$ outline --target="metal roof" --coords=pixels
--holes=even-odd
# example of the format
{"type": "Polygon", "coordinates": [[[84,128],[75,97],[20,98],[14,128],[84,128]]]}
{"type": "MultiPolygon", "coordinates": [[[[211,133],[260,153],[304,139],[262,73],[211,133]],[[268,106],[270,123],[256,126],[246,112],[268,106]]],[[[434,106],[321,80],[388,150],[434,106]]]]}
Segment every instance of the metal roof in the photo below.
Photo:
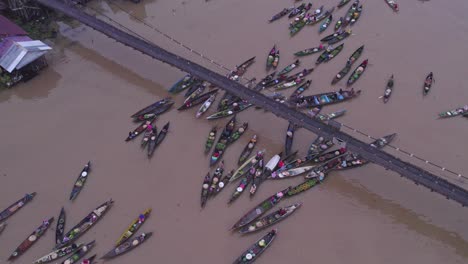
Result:
{"type": "Polygon", "coordinates": [[[14,23],[9,20],[5,17],[1,15],[0,16],[0,36],[6,37],[4,36],[10,36],[27,35],[27,33],[20,27],[14,23]]]}
{"type": "Polygon", "coordinates": [[[2,40],[9,43],[4,44],[4,48],[2,53],[0,53],[0,66],[6,70],[11,73],[15,69],[20,69],[35,60],[44,55],[47,51],[53,49],[41,41],[35,41],[31,40],[27,41],[15,41],[14,39],[6,38],[2,40]]]}

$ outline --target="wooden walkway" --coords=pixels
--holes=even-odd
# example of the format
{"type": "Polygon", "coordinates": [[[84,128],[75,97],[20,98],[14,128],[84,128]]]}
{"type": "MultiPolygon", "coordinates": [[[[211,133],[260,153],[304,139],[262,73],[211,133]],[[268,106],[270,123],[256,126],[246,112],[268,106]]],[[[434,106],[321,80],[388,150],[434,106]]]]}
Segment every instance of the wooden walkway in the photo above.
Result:
{"type": "Polygon", "coordinates": [[[248,89],[242,85],[204,67],[167,51],[152,43],[150,43],[126,33],[115,27],[83,12],[58,0],[35,0],[40,3],[67,15],[121,43],[145,54],[153,58],[173,66],[196,77],[207,81],[266,110],[267,110],[279,117],[287,120],[316,134],[328,138],[335,137],[347,142],[347,146],[350,151],[360,154],[364,158],[374,163],[396,172],[403,176],[440,194],[448,198],[458,202],[464,206],[468,205],[468,191],[446,180],[410,163],[403,161],[398,158],[376,148],[369,146],[369,144],[359,140],[331,126],[311,118],[305,114],[280,103],[276,102],[261,94],[252,90],[248,89]]]}

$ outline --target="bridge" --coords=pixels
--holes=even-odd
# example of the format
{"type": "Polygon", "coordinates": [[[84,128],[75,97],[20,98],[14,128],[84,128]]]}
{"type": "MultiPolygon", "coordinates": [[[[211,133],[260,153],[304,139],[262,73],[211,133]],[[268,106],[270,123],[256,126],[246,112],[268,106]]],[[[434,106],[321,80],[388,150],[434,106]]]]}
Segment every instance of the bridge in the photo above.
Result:
{"type": "Polygon", "coordinates": [[[175,67],[196,77],[207,81],[245,100],[274,114],[278,117],[285,119],[318,135],[328,138],[335,137],[347,142],[347,148],[351,151],[360,154],[363,158],[399,174],[446,197],[458,202],[463,206],[468,205],[468,191],[438,176],[376,148],[345,133],[334,127],[311,118],[305,114],[273,100],[261,94],[204,67],[165,50],[158,46],[131,35],[74,7],[59,0],[35,0],[40,3],[79,21],[84,24],[119,42],[151,57],[175,67]]]}

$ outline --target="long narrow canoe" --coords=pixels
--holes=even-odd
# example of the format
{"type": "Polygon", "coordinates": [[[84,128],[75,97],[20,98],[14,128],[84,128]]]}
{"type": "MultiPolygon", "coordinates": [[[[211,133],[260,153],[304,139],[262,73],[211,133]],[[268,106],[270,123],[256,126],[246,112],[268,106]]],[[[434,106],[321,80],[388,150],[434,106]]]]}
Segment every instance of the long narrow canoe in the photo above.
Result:
{"type": "Polygon", "coordinates": [[[88,177],[88,175],[90,171],[90,161],[88,161],[88,162],[82,170],[74,185],[69,199],[72,201],[76,198],[84,186],[85,183],[88,177]]]}
{"type": "Polygon", "coordinates": [[[332,85],[336,84],[339,80],[340,80],[350,71],[351,67],[354,63],[361,55],[364,49],[364,45],[363,45],[354,51],[348,59],[346,63],[346,66],[336,75],[332,81],[332,85]]]}
{"type": "Polygon", "coordinates": [[[317,13],[313,15],[308,18],[307,25],[314,25],[328,17],[332,14],[335,8],[336,7],[332,7],[331,9],[324,12],[317,13]]]}
{"type": "Polygon", "coordinates": [[[308,150],[307,155],[307,156],[311,157],[315,157],[319,155],[323,152],[327,150],[333,146],[334,145],[333,141],[320,136],[317,136],[317,137],[311,144],[308,150]]]}
{"type": "Polygon", "coordinates": [[[143,139],[144,140],[148,141],[147,142],[146,144],[148,145],[147,151],[152,151],[155,147],[157,135],[158,135],[156,126],[155,126],[150,130],[145,132],[145,135],[143,139]]]}
{"type": "Polygon", "coordinates": [[[276,71],[273,71],[273,72],[264,77],[254,88],[255,91],[260,91],[264,89],[267,83],[271,82],[273,80],[276,73],[276,71]]]}
{"type": "Polygon", "coordinates": [[[208,198],[214,194],[218,185],[221,180],[224,170],[224,162],[223,159],[215,170],[212,177],[210,185],[208,194],[208,198]]]}
{"type": "Polygon", "coordinates": [[[234,261],[234,264],[239,264],[252,263],[257,260],[257,259],[268,247],[272,242],[276,236],[277,235],[277,231],[278,230],[274,229],[268,233],[259,240],[245,251],[242,254],[238,259],[234,261]]]}
{"type": "Polygon", "coordinates": [[[128,136],[125,140],[127,142],[137,137],[138,136],[147,129],[148,125],[152,124],[155,121],[156,117],[157,116],[153,116],[153,117],[141,123],[138,127],[133,130],[135,131],[130,132],[128,136]]]}
{"type": "Polygon", "coordinates": [[[364,72],[367,67],[368,63],[368,59],[366,59],[355,69],[348,79],[347,84],[347,86],[350,86],[356,82],[361,76],[364,72]]]}
{"type": "Polygon", "coordinates": [[[283,90],[294,87],[300,85],[304,82],[305,78],[298,78],[289,82],[287,82],[280,84],[274,88],[276,91],[283,90]]]}
{"type": "Polygon", "coordinates": [[[322,182],[320,180],[316,178],[312,178],[312,179],[307,180],[300,184],[294,187],[289,191],[286,194],[287,197],[291,197],[298,194],[308,190],[315,186],[316,186],[322,182]]]}
{"type": "Polygon", "coordinates": [[[47,230],[50,226],[51,222],[52,223],[54,219],[53,217],[45,221],[24,240],[15,250],[10,256],[7,261],[11,261],[17,258],[25,252],[42,237],[47,230]]]}
{"type": "Polygon", "coordinates": [[[36,194],[36,192],[34,192],[30,194],[27,194],[22,198],[17,201],[1,212],[0,213],[0,222],[4,221],[15,213],[20,209],[34,198],[36,194]]]}
{"type": "Polygon", "coordinates": [[[393,73],[387,83],[386,88],[384,93],[383,98],[384,103],[387,103],[389,100],[393,90],[394,84],[394,76],[393,73]]]}
{"type": "Polygon", "coordinates": [[[60,244],[63,240],[65,225],[66,219],[66,215],[63,206],[60,212],[56,227],[56,244],[60,244]]]}
{"type": "Polygon", "coordinates": [[[178,108],[179,112],[181,110],[185,110],[203,103],[214,94],[218,93],[218,89],[214,89],[210,91],[203,94],[198,95],[194,97],[189,100],[186,100],[183,105],[178,108]]]}
{"type": "Polygon", "coordinates": [[[256,57],[254,56],[245,61],[238,66],[236,66],[235,70],[231,71],[228,75],[227,77],[232,80],[235,81],[239,81],[239,78],[244,75],[248,68],[249,67],[254,63],[256,57]]]}
{"type": "Polygon", "coordinates": [[[301,61],[297,60],[296,61],[291,64],[290,64],[280,71],[278,72],[278,76],[280,76],[286,74],[290,72],[296,68],[300,66],[300,62],[301,61]]]}
{"type": "Polygon", "coordinates": [[[337,6],[338,8],[342,7],[351,1],[349,0],[340,0],[340,1],[337,6]]]}
{"type": "Polygon", "coordinates": [[[234,172],[234,170],[232,170],[222,178],[219,182],[216,189],[212,195],[216,195],[217,194],[223,190],[227,184],[229,184],[230,179],[232,176],[234,172]]]}
{"type": "Polygon", "coordinates": [[[463,115],[467,113],[468,113],[468,105],[465,105],[465,106],[457,108],[453,110],[448,111],[439,113],[439,117],[442,118],[455,117],[453,116],[463,115]]]}
{"type": "Polygon", "coordinates": [[[258,151],[255,156],[253,156],[244,162],[233,174],[230,179],[230,182],[232,182],[240,178],[241,177],[250,170],[251,167],[256,164],[259,160],[263,158],[265,151],[266,150],[260,150],[262,151],[258,151]]]}
{"type": "Polygon", "coordinates": [[[93,241],[81,247],[76,251],[68,258],[64,260],[61,264],[71,264],[78,263],[78,261],[86,255],[95,245],[95,241],[93,241]]]}
{"type": "Polygon", "coordinates": [[[390,7],[390,9],[391,7],[393,11],[398,12],[399,10],[398,4],[393,0],[385,0],[385,1],[390,7]]]}
{"type": "Polygon", "coordinates": [[[131,116],[133,118],[142,115],[152,112],[161,107],[172,102],[173,104],[172,98],[168,97],[166,97],[140,110],[131,116]]]}
{"type": "Polygon", "coordinates": [[[279,203],[284,196],[290,189],[292,187],[289,187],[273,195],[262,202],[255,207],[247,213],[233,225],[232,230],[240,228],[247,225],[264,214],[264,213],[270,209],[278,203],[279,203]]]}
{"type": "Polygon", "coordinates": [[[426,78],[423,86],[423,95],[427,95],[429,92],[431,88],[434,81],[433,74],[431,71],[426,78]]]}
{"type": "Polygon", "coordinates": [[[333,19],[333,16],[330,14],[321,24],[319,28],[319,33],[321,33],[327,29],[331,23],[333,19]]]}
{"type": "Polygon", "coordinates": [[[282,153],[283,152],[280,153],[275,155],[269,160],[265,166],[264,167],[262,163],[257,169],[257,171],[254,178],[252,182],[252,185],[249,192],[251,197],[256,193],[259,187],[271,174],[277,166],[277,165],[281,159],[282,153]]]}
{"type": "Polygon", "coordinates": [[[334,30],[335,32],[339,31],[342,27],[344,19],[343,17],[340,17],[336,23],[335,22],[334,30]]]}
{"type": "Polygon", "coordinates": [[[200,80],[196,80],[194,84],[188,89],[184,95],[185,98],[189,100],[191,100],[191,98],[195,97],[199,94],[200,94],[206,89],[207,85],[207,84],[200,80]]]}
{"type": "Polygon", "coordinates": [[[239,166],[243,164],[251,154],[257,142],[257,135],[254,135],[249,141],[242,151],[238,160],[238,164],[239,166]]]}
{"type": "Polygon", "coordinates": [[[133,121],[137,123],[149,120],[151,120],[156,117],[169,110],[174,104],[174,102],[170,102],[160,107],[155,110],[145,114],[135,117],[133,121]]]}
{"type": "Polygon", "coordinates": [[[151,137],[158,132],[156,132],[156,127],[152,127],[154,128],[149,130],[148,129],[145,131],[140,145],[143,149],[147,146],[149,142],[151,137]]]}
{"type": "Polygon", "coordinates": [[[288,18],[292,18],[297,15],[299,14],[308,7],[310,10],[310,8],[312,5],[310,2],[306,7],[306,3],[302,3],[301,5],[293,9],[288,16],[288,18]]]}
{"type": "Polygon", "coordinates": [[[333,112],[329,114],[320,114],[316,116],[316,120],[317,119],[321,121],[324,122],[343,116],[346,112],[346,110],[338,110],[340,111],[333,112]]]}
{"type": "Polygon", "coordinates": [[[272,17],[269,21],[270,23],[283,17],[289,13],[295,8],[293,7],[288,7],[290,8],[285,8],[278,13],[273,16],[272,17]]]}
{"type": "Polygon", "coordinates": [[[6,226],[6,222],[2,222],[1,224],[0,222],[0,235],[2,233],[6,226]]]}
{"type": "Polygon", "coordinates": [[[282,171],[273,175],[272,175],[271,179],[281,179],[290,178],[301,175],[313,169],[316,166],[302,166],[304,167],[299,167],[287,170],[282,171]]]}
{"type": "Polygon", "coordinates": [[[387,145],[395,138],[397,134],[396,133],[392,133],[392,134],[385,136],[376,140],[369,144],[373,147],[380,148],[382,148],[387,145]]]}
{"type": "MultiPolygon", "coordinates": [[[[317,65],[321,63],[330,61],[330,60],[338,55],[342,50],[344,46],[344,44],[342,44],[331,50],[327,50],[322,53],[317,59],[316,63],[317,65]]],[[[330,49],[330,46],[329,47],[330,49]]]]}
{"type": "Polygon", "coordinates": [[[321,40],[323,42],[327,42],[329,46],[330,45],[335,44],[343,40],[349,36],[351,35],[352,31],[353,30],[347,29],[340,32],[334,33],[328,36],[321,40]]]}
{"type": "Polygon", "coordinates": [[[346,101],[355,97],[359,95],[361,90],[355,91],[353,87],[351,90],[342,90],[334,92],[324,93],[300,98],[296,103],[296,108],[305,108],[303,107],[312,108],[321,105],[328,105],[346,101]]]}
{"type": "Polygon", "coordinates": [[[350,153],[346,155],[344,159],[338,166],[334,167],[334,170],[345,170],[362,166],[369,163],[370,162],[364,159],[359,155],[354,153],[350,153]]]}
{"type": "Polygon", "coordinates": [[[302,203],[297,203],[292,205],[281,208],[278,210],[254,222],[247,226],[246,226],[239,230],[239,233],[245,234],[255,232],[263,229],[273,225],[285,219],[294,213],[297,209],[301,207],[302,203]]]}
{"type": "Polygon", "coordinates": [[[306,83],[303,84],[296,89],[289,97],[289,101],[293,100],[299,96],[309,88],[311,84],[311,80],[307,80],[306,83]]]}
{"type": "Polygon", "coordinates": [[[196,118],[200,118],[211,106],[215,100],[216,98],[216,93],[214,94],[212,94],[201,106],[198,110],[196,114],[196,118]]]}
{"type": "Polygon", "coordinates": [[[289,155],[291,152],[293,140],[295,129],[295,125],[291,123],[289,123],[286,134],[285,141],[285,155],[289,155]]]}
{"type": "Polygon", "coordinates": [[[305,56],[317,53],[326,49],[326,47],[325,46],[321,44],[320,46],[303,50],[297,52],[293,54],[296,56],[305,56]]]}
{"type": "Polygon", "coordinates": [[[247,102],[243,102],[236,105],[234,105],[230,108],[213,114],[209,116],[205,119],[210,120],[221,118],[222,118],[236,114],[247,109],[252,106],[254,105],[252,104],[247,102]]]}
{"type": "Polygon", "coordinates": [[[310,173],[305,176],[305,178],[314,178],[319,177],[319,180],[322,181],[327,173],[335,167],[339,165],[344,159],[343,158],[346,154],[339,156],[329,161],[328,162],[316,167],[309,172],[310,173]]]}
{"type": "Polygon", "coordinates": [[[128,227],[124,233],[120,236],[115,245],[117,247],[124,243],[125,242],[133,235],[137,232],[144,223],[149,216],[150,216],[152,209],[148,208],[141,214],[135,219],[132,222],[128,227]]]}
{"type": "Polygon", "coordinates": [[[201,199],[201,207],[204,208],[208,199],[209,189],[211,181],[211,176],[209,172],[208,172],[204,179],[202,184],[201,199]]]}
{"type": "Polygon", "coordinates": [[[211,149],[216,138],[217,131],[217,127],[215,125],[210,131],[206,141],[205,144],[205,154],[207,154],[211,149]]]}
{"type": "Polygon", "coordinates": [[[188,74],[182,78],[173,85],[169,90],[170,93],[174,93],[172,94],[178,93],[192,86],[196,80],[197,79],[189,74],[188,74]]]}
{"type": "Polygon", "coordinates": [[[111,200],[105,202],[99,206],[91,212],[68,232],[64,236],[63,242],[55,246],[56,249],[66,246],[74,242],[98,222],[105,214],[109,210],[113,203],[113,199],[109,199],[111,200]]]}
{"type": "Polygon", "coordinates": [[[340,81],[351,69],[352,65],[346,64],[344,68],[338,73],[336,74],[331,83],[333,85],[340,81]]]}
{"type": "Polygon", "coordinates": [[[70,245],[56,250],[36,260],[33,264],[38,264],[47,263],[58,259],[70,254],[75,251],[79,248],[83,246],[83,245],[84,244],[81,243],[77,244],[72,244],[70,245]]]}
{"type": "Polygon", "coordinates": [[[143,233],[130,241],[126,242],[110,251],[104,255],[101,259],[108,259],[113,258],[126,253],[132,250],[140,245],[144,242],[148,240],[152,235],[152,231],[147,233],[143,233]]]}
{"type": "Polygon", "coordinates": [[[234,131],[236,122],[236,116],[234,115],[231,119],[226,125],[223,131],[222,132],[220,137],[215,145],[215,147],[211,155],[210,162],[210,166],[212,166],[216,164],[220,159],[224,153],[228,143],[230,137],[234,131]]]}
{"type": "Polygon", "coordinates": [[[359,7],[359,0],[355,0],[347,11],[345,15],[345,17],[343,23],[343,27],[346,27],[351,21],[355,15],[355,13],[359,7]]]}
{"type": "Polygon", "coordinates": [[[168,127],[169,129],[170,122],[167,122],[163,127],[156,137],[156,139],[151,141],[150,143],[153,143],[148,146],[148,155],[147,153],[148,158],[151,158],[155,151],[156,147],[160,145],[161,143],[165,138],[168,132],[168,127]]]}
{"type": "Polygon", "coordinates": [[[248,123],[246,122],[244,122],[239,128],[232,133],[228,139],[228,142],[226,142],[230,145],[237,141],[245,132],[248,128],[248,123]]]}

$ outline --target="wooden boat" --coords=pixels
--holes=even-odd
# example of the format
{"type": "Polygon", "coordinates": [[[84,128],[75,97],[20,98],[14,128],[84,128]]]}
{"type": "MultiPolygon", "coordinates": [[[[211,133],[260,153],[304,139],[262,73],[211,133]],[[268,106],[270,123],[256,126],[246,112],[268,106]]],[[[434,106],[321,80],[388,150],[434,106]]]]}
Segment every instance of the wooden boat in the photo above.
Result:
{"type": "MultiPolygon", "coordinates": [[[[342,44],[331,50],[327,50],[322,53],[317,59],[316,63],[317,65],[323,62],[327,62],[329,61],[340,53],[343,48],[344,44],[342,44]]],[[[331,47],[330,45],[329,48],[331,47]]]]}
{"type": "Polygon", "coordinates": [[[297,79],[306,77],[308,75],[314,71],[314,68],[310,68],[308,69],[304,69],[304,70],[300,72],[290,76],[285,79],[286,82],[292,81],[297,79]]]}
{"type": "Polygon", "coordinates": [[[295,8],[293,7],[288,7],[290,8],[285,8],[281,11],[273,16],[269,21],[270,23],[279,19],[283,17],[289,13],[295,8]]]}
{"type": "Polygon", "coordinates": [[[174,84],[169,90],[169,92],[174,94],[182,91],[191,87],[196,80],[197,79],[189,74],[188,74],[174,84]]]}
{"type": "Polygon", "coordinates": [[[277,78],[270,81],[264,84],[263,88],[267,88],[278,84],[284,81],[289,78],[288,76],[284,75],[278,77],[277,78]]]}
{"type": "Polygon", "coordinates": [[[336,23],[335,22],[334,30],[335,32],[339,31],[342,27],[344,19],[343,17],[340,17],[336,23]]]}
{"type": "Polygon", "coordinates": [[[386,87],[383,97],[384,104],[388,102],[390,97],[393,90],[394,82],[394,78],[393,73],[387,83],[386,87]]]}
{"type": "Polygon", "coordinates": [[[294,21],[290,23],[289,27],[290,33],[291,38],[301,30],[303,29],[307,22],[308,18],[311,15],[309,14],[303,14],[302,16],[296,17],[294,21]]]}
{"type": "Polygon", "coordinates": [[[155,151],[156,147],[160,145],[161,143],[165,138],[167,134],[170,122],[167,122],[163,127],[156,137],[156,132],[150,139],[150,140],[148,148],[148,152],[147,154],[148,158],[151,158],[155,151]]]}
{"type": "Polygon", "coordinates": [[[232,176],[234,172],[234,170],[232,170],[222,178],[219,182],[215,191],[212,195],[216,195],[217,194],[224,189],[225,186],[229,183],[230,179],[232,176]]]}
{"type": "Polygon", "coordinates": [[[52,216],[51,218],[45,221],[24,240],[15,250],[10,256],[7,261],[11,261],[17,258],[25,252],[34,244],[40,239],[50,226],[54,219],[52,216]]]}
{"type": "MultiPolygon", "coordinates": [[[[230,204],[234,202],[244,191],[251,182],[253,177],[249,171],[249,174],[245,177],[243,177],[239,183],[238,187],[235,189],[228,202],[228,204],[230,204]]],[[[252,167],[251,170],[254,174],[256,170],[256,168],[254,167],[252,167]]]]}
{"type": "Polygon", "coordinates": [[[238,164],[239,166],[244,163],[251,154],[257,142],[257,135],[254,135],[249,141],[247,145],[244,148],[240,155],[240,156],[238,160],[238,164]]]}
{"type": "Polygon", "coordinates": [[[250,107],[254,105],[243,100],[243,102],[239,103],[235,103],[228,109],[215,113],[211,115],[206,118],[207,120],[211,120],[215,119],[222,118],[236,114],[249,108],[250,107]]]}
{"type": "Polygon", "coordinates": [[[95,240],[93,240],[93,241],[87,244],[82,246],[77,250],[69,257],[62,262],[60,263],[63,264],[70,264],[79,263],[76,261],[78,261],[86,255],[95,245],[95,240]]]}
{"type": "Polygon", "coordinates": [[[324,12],[321,12],[323,9],[323,5],[321,9],[316,11],[316,13],[308,18],[307,25],[312,25],[316,24],[321,21],[330,16],[333,12],[335,8],[336,7],[332,7],[331,9],[324,12]],[[318,12],[319,10],[320,12],[318,12]]]}
{"type": "Polygon", "coordinates": [[[301,5],[293,9],[288,16],[288,18],[292,18],[297,15],[299,14],[303,11],[308,7],[310,10],[310,7],[313,5],[310,3],[306,5],[306,3],[302,3],[301,5]]]}
{"type": "Polygon", "coordinates": [[[291,197],[298,194],[308,190],[322,182],[320,180],[316,178],[311,178],[313,179],[309,179],[298,185],[294,187],[289,191],[286,194],[287,197],[291,197]]]}
{"type": "Polygon", "coordinates": [[[36,193],[37,192],[34,192],[30,194],[27,194],[22,198],[17,201],[1,212],[0,213],[0,222],[2,222],[11,216],[28,203],[35,197],[36,193]]]}
{"type": "Polygon", "coordinates": [[[111,259],[126,253],[132,250],[140,245],[144,242],[148,240],[152,235],[152,231],[147,233],[142,233],[141,235],[137,236],[131,241],[126,242],[119,246],[113,249],[104,255],[101,259],[111,259]]]}
{"type": "Polygon", "coordinates": [[[220,164],[215,170],[212,177],[209,189],[208,197],[209,197],[214,194],[219,183],[221,181],[222,175],[224,171],[224,161],[221,161],[220,164]]]}
{"type": "Polygon", "coordinates": [[[341,156],[347,152],[347,149],[345,148],[339,148],[341,149],[331,151],[318,156],[310,161],[316,164],[324,163],[334,159],[337,157],[341,156]]]}
{"type": "Polygon", "coordinates": [[[280,55],[279,51],[278,49],[275,55],[274,59],[271,66],[275,69],[276,69],[279,63],[280,55]]]}
{"type": "Polygon", "coordinates": [[[233,225],[232,230],[240,228],[247,225],[264,214],[264,213],[270,209],[278,203],[279,203],[284,196],[290,189],[292,187],[289,187],[273,195],[262,202],[255,207],[247,213],[233,225]]]}
{"type": "Polygon", "coordinates": [[[346,155],[341,155],[323,164],[312,169],[305,177],[306,178],[314,178],[319,177],[319,180],[322,181],[327,173],[342,162],[342,157],[346,155]]]}
{"type": "Polygon", "coordinates": [[[269,74],[260,81],[254,88],[255,91],[260,91],[264,89],[266,84],[273,80],[276,73],[276,71],[273,71],[273,72],[269,74]]]}
{"type": "Polygon", "coordinates": [[[296,56],[305,56],[317,53],[326,49],[326,47],[325,46],[321,44],[320,46],[303,50],[297,52],[293,54],[296,56]]]}
{"type": "Polygon", "coordinates": [[[212,166],[218,162],[224,153],[225,150],[229,142],[229,139],[234,131],[235,126],[236,122],[236,116],[234,116],[226,125],[218,141],[215,146],[215,148],[212,153],[210,160],[210,166],[212,166]]]}
{"type": "Polygon", "coordinates": [[[56,249],[66,246],[74,242],[98,222],[105,214],[109,210],[113,203],[113,199],[109,199],[111,200],[105,202],[99,206],[91,212],[68,232],[65,234],[63,239],[61,243],[56,245],[56,249]]]}
{"type": "Polygon", "coordinates": [[[295,129],[295,125],[291,123],[289,123],[286,134],[285,145],[285,155],[289,155],[291,152],[293,140],[294,133],[295,129]]]}
{"type": "Polygon", "coordinates": [[[85,259],[80,263],[83,264],[90,264],[94,263],[94,259],[95,260],[97,256],[96,254],[94,255],[89,258],[85,259]]]}
{"type": "Polygon", "coordinates": [[[385,0],[386,3],[391,7],[393,11],[398,12],[399,10],[398,4],[393,0],[385,0]]]}
{"type": "Polygon", "coordinates": [[[311,81],[312,80],[308,80],[308,81],[300,86],[290,95],[289,100],[289,101],[293,100],[298,97],[306,90],[310,87],[311,81]]]}
{"type": "Polygon", "coordinates": [[[186,92],[184,95],[185,98],[191,100],[189,99],[192,95],[192,98],[203,92],[206,87],[206,83],[205,83],[201,80],[199,80],[197,79],[186,92]]]}
{"type": "Polygon", "coordinates": [[[248,127],[248,123],[246,122],[245,122],[235,131],[234,131],[228,139],[228,143],[229,145],[234,143],[236,141],[244,134],[248,127]]]}
{"type": "Polygon", "coordinates": [[[277,51],[276,46],[275,44],[268,54],[267,59],[266,65],[267,69],[268,70],[272,65],[275,59],[276,53],[277,51]]]}
{"type": "Polygon", "coordinates": [[[321,33],[326,30],[331,23],[333,19],[333,16],[330,14],[321,24],[319,28],[319,33],[321,33]]]}
{"type": "Polygon", "coordinates": [[[173,103],[172,99],[169,97],[165,98],[162,99],[140,110],[131,116],[133,118],[137,117],[138,116],[153,112],[159,108],[172,102],[173,103]]]}
{"type": "Polygon", "coordinates": [[[357,10],[359,6],[359,0],[355,0],[347,11],[345,15],[345,17],[343,23],[343,27],[346,27],[350,22],[355,15],[355,13],[357,10]]]}
{"type": "Polygon", "coordinates": [[[245,61],[238,66],[236,66],[235,70],[231,71],[231,72],[227,77],[232,80],[234,81],[238,81],[240,77],[244,75],[248,68],[249,67],[254,63],[256,57],[254,56],[245,61]]]}
{"type": "Polygon", "coordinates": [[[79,244],[72,244],[68,246],[58,249],[40,258],[33,262],[33,264],[38,264],[47,263],[58,259],[70,254],[75,251],[79,248],[83,246],[82,242],[79,244]]]}
{"type": "Polygon", "coordinates": [[[286,74],[290,72],[296,68],[300,66],[300,62],[301,61],[297,60],[296,61],[291,64],[290,64],[283,69],[279,72],[278,73],[279,76],[286,74]]]}
{"type": "Polygon", "coordinates": [[[465,105],[465,106],[457,108],[453,110],[448,111],[439,113],[439,117],[441,118],[445,118],[452,117],[460,115],[464,115],[468,113],[468,105],[465,105]]]}
{"type": "Polygon", "coordinates": [[[326,122],[333,119],[343,116],[346,112],[346,110],[338,110],[340,111],[333,112],[329,114],[320,114],[316,116],[317,119],[323,122],[326,122]]]}
{"type": "Polygon", "coordinates": [[[363,5],[359,5],[353,13],[352,12],[351,18],[349,22],[349,23],[351,26],[355,24],[359,18],[362,12],[363,5]]]}
{"type": "Polygon", "coordinates": [[[359,95],[361,90],[355,91],[353,87],[351,90],[344,91],[342,90],[334,92],[325,93],[308,96],[299,98],[301,99],[296,103],[296,107],[301,108],[307,107],[308,108],[312,108],[321,105],[328,105],[346,101],[359,95]]]}
{"type": "Polygon", "coordinates": [[[90,161],[88,161],[88,162],[85,166],[81,172],[74,185],[71,193],[70,196],[69,200],[72,201],[77,197],[84,185],[87,179],[88,174],[90,170],[90,161]]]}
{"type": "Polygon", "coordinates": [[[217,131],[217,127],[215,125],[211,130],[207,138],[207,140],[205,144],[205,154],[208,153],[211,149],[216,138],[217,131]]]}
{"type": "Polygon", "coordinates": [[[310,117],[314,118],[321,112],[322,106],[317,106],[315,107],[314,107],[311,109],[307,111],[307,113],[310,117]]]}
{"type": "Polygon", "coordinates": [[[201,207],[204,208],[208,199],[209,189],[211,181],[211,177],[209,172],[208,172],[204,179],[202,186],[201,197],[201,207]]]}
{"type": "Polygon", "coordinates": [[[340,0],[340,1],[337,6],[339,8],[343,7],[345,5],[351,1],[349,0],[340,0]]]}
{"type": "Polygon", "coordinates": [[[64,232],[66,219],[66,215],[63,206],[60,212],[56,227],[56,244],[60,244],[63,239],[64,232]]]}
{"type": "Polygon", "coordinates": [[[355,83],[361,76],[365,70],[368,64],[368,59],[366,59],[355,69],[348,79],[347,84],[347,86],[349,86],[355,83]]]}
{"type": "Polygon", "coordinates": [[[268,247],[272,242],[276,236],[277,235],[277,231],[278,230],[274,229],[268,233],[259,240],[253,245],[251,246],[245,251],[242,254],[238,259],[234,261],[234,264],[239,264],[252,263],[257,260],[257,259],[268,247]]]}
{"type": "Polygon", "coordinates": [[[329,149],[334,145],[333,141],[320,136],[317,136],[317,137],[311,144],[308,150],[307,155],[309,157],[315,157],[319,155],[325,151],[329,149]]]}
{"type": "Polygon", "coordinates": [[[122,234],[116,242],[115,246],[117,247],[121,245],[125,242],[133,235],[136,233],[150,215],[153,209],[149,208],[143,212],[143,213],[138,216],[138,218],[134,219],[131,224],[127,227],[126,231],[122,234]]]}
{"type": "Polygon", "coordinates": [[[214,94],[212,94],[201,106],[198,110],[195,117],[198,118],[200,118],[211,106],[215,100],[216,98],[216,93],[214,94]]]}
{"type": "Polygon", "coordinates": [[[150,118],[150,119],[145,121],[138,126],[134,131],[130,132],[128,136],[125,140],[127,142],[135,138],[139,135],[144,131],[146,130],[149,125],[150,125],[155,121],[156,117],[155,115],[154,117],[150,118]]]}
{"type": "Polygon", "coordinates": [[[6,226],[6,222],[2,222],[1,224],[0,222],[0,235],[2,233],[6,226]]]}
{"type": "Polygon", "coordinates": [[[280,84],[277,86],[275,88],[276,91],[283,90],[294,87],[300,85],[304,82],[305,79],[303,78],[297,78],[297,79],[287,82],[280,84]]]}
{"type": "Polygon", "coordinates": [[[167,111],[171,108],[174,103],[175,102],[170,102],[153,111],[152,112],[137,116],[138,117],[135,117],[133,121],[138,123],[139,122],[150,120],[157,117],[158,116],[167,111]]]}
{"type": "Polygon", "coordinates": [[[144,137],[143,137],[141,145],[142,145],[143,149],[148,145],[148,152],[151,148],[151,151],[155,146],[156,139],[157,135],[157,129],[156,127],[152,127],[152,129],[146,130],[145,133],[144,137]]]}
{"type": "Polygon", "coordinates": [[[344,170],[359,167],[369,163],[369,161],[363,159],[360,155],[354,153],[350,153],[345,156],[340,164],[333,168],[335,169],[332,170],[344,170]]]}
{"type": "Polygon", "coordinates": [[[294,213],[297,209],[301,207],[302,203],[298,203],[282,208],[254,222],[247,226],[244,226],[241,230],[240,228],[239,233],[244,234],[255,232],[263,229],[273,225],[285,219],[294,213]]]}
{"type": "Polygon", "coordinates": [[[378,148],[382,148],[387,145],[396,137],[396,133],[394,133],[383,137],[376,140],[371,143],[370,142],[370,146],[378,148]]]}
{"type": "Polygon", "coordinates": [[[423,94],[426,95],[428,94],[431,88],[434,81],[433,77],[433,73],[431,71],[427,77],[426,77],[423,88],[423,94]]]}
{"type": "Polygon", "coordinates": [[[360,47],[355,51],[354,51],[348,59],[346,65],[334,78],[331,84],[333,85],[335,84],[340,80],[350,71],[351,67],[356,60],[360,57],[364,49],[364,45],[363,45],[360,47]]]}
{"type": "Polygon", "coordinates": [[[178,111],[188,109],[192,107],[196,106],[203,103],[218,92],[218,89],[214,89],[214,90],[208,92],[197,96],[192,98],[191,100],[187,101],[181,106],[177,109],[180,110],[178,111]]]}
{"type": "Polygon", "coordinates": [[[330,45],[337,43],[343,40],[349,36],[350,36],[352,32],[350,29],[346,29],[339,32],[334,33],[320,40],[322,42],[326,42],[330,45]]]}
{"type": "Polygon", "coordinates": [[[252,185],[249,192],[251,197],[255,194],[259,187],[263,182],[265,180],[271,175],[272,171],[274,171],[281,158],[282,154],[282,152],[280,153],[275,155],[269,160],[265,166],[262,164],[258,167],[255,175],[252,182],[252,185]]]}
{"type": "Polygon", "coordinates": [[[250,170],[250,168],[263,158],[265,151],[266,150],[260,150],[262,151],[258,151],[255,156],[253,156],[247,160],[235,171],[230,179],[230,182],[232,182],[240,178],[241,177],[250,170]]]}
{"type": "Polygon", "coordinates": [[[271,179],[283,179],[290,178],[301,175],[313,169],[316,166],[304,166],[302,167],[298,167],[282,171],[271,175],[271,179]]]}

